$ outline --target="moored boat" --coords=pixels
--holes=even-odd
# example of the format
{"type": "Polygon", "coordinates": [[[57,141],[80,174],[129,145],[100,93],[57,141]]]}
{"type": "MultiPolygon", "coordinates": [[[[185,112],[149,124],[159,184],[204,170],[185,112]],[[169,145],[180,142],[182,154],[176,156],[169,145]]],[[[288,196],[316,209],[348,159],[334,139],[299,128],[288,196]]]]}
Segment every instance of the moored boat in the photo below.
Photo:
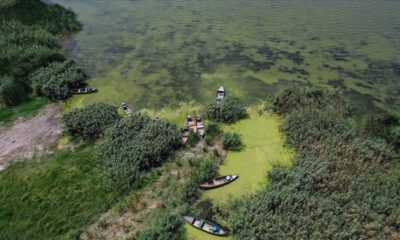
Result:
{"type": "Polygon", "coordinates": [[[188,140],[188,138],[190,134],[190,129],[188,125],[187,125],[183,128],[181,136],[181,140],[182,144],[186,144],[188,140]]]}
{"type": "Polygon", "coordinates": [[[227,236],[229,231],[225,230],[216,224],[210,221],[200,218],[194,218],[196,217],[186,215],[186,216],[183,217],[185,221],[187,221],[189,224],[198,229],[208,233],[211,234],[218,236],[227,236]]]}
{"type": "Polygon", "coordinates": [[[122,103],[121,106],[122,104],[122,108],[125,114],[130,117],[131,115],[132,117],[132,111],[126,103],[122,103]]]}
{"type": "Polygon", "coordinates": [[[223,176],[212,179],[205,182],[199,185],[199,187],[205,190],[218,188],[223,186],[234,181],[235,180],[240,176],[238,175],[226,175],[228,176],[223,176]]]}
{"type": "Polygon", "coordinates": [[[187,115],[187,126],[188,124],[189,128],[193,130],[193,132],[197,132],[197,130],[196,123],[194,122],[192,117],[190,116],[192,115],[187,115]]]}
{"type": "Polygon", "coordinates": [[[218,88],[216,96],[216,103],[218,104],[222,103],[223,100],[226,94],[225,90],[223,86],[222,86],[218,88]]]}
{"type": "Polygon", "coordinates": [[[91,88],[74,88],[76,89],[71,89],[71,92],[74,94],[86,94],[93,93],[97,92],[97,89],[91,88]]]}
{"type": "Polygon", "coordinates": [[[205,126],[203,121],[200,115],[196,115],[196,124],[197,134],[201,136],[202,138],[205,134],[205,126]]]}

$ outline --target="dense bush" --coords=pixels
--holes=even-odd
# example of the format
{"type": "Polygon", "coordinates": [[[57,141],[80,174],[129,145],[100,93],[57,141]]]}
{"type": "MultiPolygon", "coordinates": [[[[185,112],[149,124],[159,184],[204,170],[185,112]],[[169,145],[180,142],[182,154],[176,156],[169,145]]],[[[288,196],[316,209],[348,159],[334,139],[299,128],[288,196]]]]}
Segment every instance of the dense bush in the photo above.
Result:
{"type": "Polygon", "coordinates": [[[388,143],[392,145],[400,152],[400,118],[389,114],[373,116],[368,116],[362,126],[362,130],[361,131],[363,135],[371,137],[383,139],[388,143]]]}
{"type": "Polygon", "coordinates": [[[192,203],[199,197],[200,193],[199,188],[197,183],[193,181],[188,181],[183,187],[181,191],[180,196],[182,202],[192,203]]]}
{"type": "Polygon", "coordinates": [[[162,213],[160,217],[159,217],[154,225],[149,229],[142,232],[138,234],[139,235],[133,239],[138,240],[186,240],[186,232],[183,226],[182,222],[181,217],[175,214],[167,212],[168,213],[162,213]]]}
{"type": "Polygon", "coordinates": [[[139,114],[122,120],[106,131],[105,135],[101,144],[99,145],[98,158],[103,164],[108,174],[111,186],[122,191],[127,190],[135,186],[140,180],[141,172],[145,171],[162,164],[168,157],[180,144],[180,137],[174,124],[161,120],[153,120],[146,115],[139,114]]]}
{"type": "Polygon", "coordinates": [[[199,183],[201,183],[213,178],[217,176],[217,168],[213,160],[206,160],[201,162],[197,172],[196,181],[199,183]]]}
{"type": "Polygon", "coordinates": [[[218,104],[214,102],[211,103],[206,106],[205,111],[206,117],[213,121],[228,123],[232,123],[236,122],[236,121],[247,117],[248,115],[245,108],[238,100],[234,98],[226,97],[222,103],[218,104]]]}
{"type": "Polygon", "coordinates": [[[77,138],[89,139],[94,140],[100,138],[106,130],[108,128],[113,124],[116,123],[119,118],[116,107],[107,104],[101,103],[96,103],[87,106],[83,108],[77,109],[65,114],[62,119],[68,132],[72,137],[77,138]]]}
{"type": "Polygon", "coordinates": [[[243,143],[242,143],[240,135],[236,133],[231,133],[227,132],[229,133],[225,133],[223,139],[222,144],[224,148],[225,149],[235,151],[239,151],[243,149],[243,143]]]}
{"type": "MultiPolygon", "coordinates": [[[[27,0],[21,1],[5,0],[0,3],[0,76],[9,76],[12,82],[8,81],[4,88],[11,89],[13,94],[2,94],[0,101],[1,104],[14,105],[19,103],[27,97],[32,89],[30,75],[39,68],[47,66],[50,63],[56,61],[64,61],[65,57],[59,52],[57,40],[59,36],[79,30],[81,27],[80,23],[76,21],[74,14],[70,11],[63,8],[57,4],[49,6],[38,0],[27,0]]],[[[55,99],[60,99],[68,95],[62,85],[54,81],[49,83],[52,87],[46,90],[55,91],[54,95],[44,91],[43,95],[48,95],[55,99]]],[[[69,71],[68,77],[74,77],[69,71]]]]}
{"type": "Polygon", "coordinates": [[[47,96],[52,100],[60,100],[68,98],[71,94],[71,88],[78,87],[82,85],[85,75],[82,70],[76,66],[75,62],[69,60],[62,62],[54,62],[45,67],[39,69],[33,73],[31,78],[34,88],[39,95],[47,96]]]}
{"type": "Polygon", "coordinates": [[[188,146],[193,147],[195,147],[198,142],[199,142],[200,138],[193,130],[190,130],[190,133],[188,139],[188,143],[187,141],[188,146]]]}
{"type": "Polygon", "coordinates": [[[310,97],[308,89],[295,89],[289,97],[286,91],[281,91],[275,99],[286,99],[286,101],[275,102],[273,109],[277,112],[286,116],[281,128],[287,137],[288,143],[297,150],[293,169],[276,168],[268,175],[271,182],[269,187],[246,199],[236,207],[236,215],[230,220],[233,226],[235,238],[240,239],[396,239],[400,237],[398,229],[398,220],[400,205],[400,185],[394,183],[399,181],[400,172],[396,165],[398,157],[394,152],[392,147],[380,140],[375,140],[358,136],[346,124],[346,107],[342,105],[333,107],[326,103],[333,101],[340,103],[340,99],[331,99],[333,95],[325,91],[320,92],[315,101],[305,105],[299,103],[310,97]]]}
{"type": "Polygon", "coordinates": [[[0,76],[0,103],[3,103],[7,105],[16,105],[22,102],[26,96],[26,91],[22,83],[13,79],[12,77],[6,76],[0,76]]]}

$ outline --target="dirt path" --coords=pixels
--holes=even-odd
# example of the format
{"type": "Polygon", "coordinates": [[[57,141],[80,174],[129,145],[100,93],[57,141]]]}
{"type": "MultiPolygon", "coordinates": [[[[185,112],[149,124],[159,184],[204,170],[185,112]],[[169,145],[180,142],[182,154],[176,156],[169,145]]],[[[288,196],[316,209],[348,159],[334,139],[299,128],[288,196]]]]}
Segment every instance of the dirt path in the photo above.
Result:
{"type": "Polygon", "coordinates": [[[42,152],[55,144],[62,131],[61,124],[58,118],[59,113],[63,106],[61,103],[57,103],[49,105],[42,110],[33,118],[16,122],[11,128],[5,129],[0,132],[0,172],[12,162],[22,158],[31,158],[36,153],[42,152]]]}

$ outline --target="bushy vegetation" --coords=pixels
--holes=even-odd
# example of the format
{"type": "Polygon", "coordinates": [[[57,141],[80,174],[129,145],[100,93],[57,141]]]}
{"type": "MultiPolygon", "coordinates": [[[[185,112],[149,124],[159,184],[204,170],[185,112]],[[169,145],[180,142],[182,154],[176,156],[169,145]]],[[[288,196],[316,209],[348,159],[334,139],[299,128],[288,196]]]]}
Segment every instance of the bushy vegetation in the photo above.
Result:
{"type": "Polygon", "coordinates": [[[7,126],[17,119],[19,117],[28,117],[32,116],[38,112],[38,110],[50,102],[49,101],[48,99],[43,97],[28,97],[23,103],[17,106],[0,108],[0,126],[7,126]]]}
{"type": "Polygon", "coordinates": [[[397,151],[400,151],[400,118],[394,115],[388,114],[373,116],[368,116],[363,123],[361,132],[365,136],[382,139],[386,141],[389,144],[393,145],[397,151]]]}
{"type": "Polygon", "coordinates": [[[165,212],[161,214],[161,215],[150,229],[148,229],[138,234],[134,239],[135,240],[186,240],[186,233],[182,223],[181,217],[177,215],[170,212],[165,212]]]}
{"type": "Polygon", "coordinates": [[[232,133],[228,132],[229,133],[225,133],[223,139],[222,144],[224,148],[225,149],[234,151],[238,151],[242,150],[244,146],[243,145],[240,135],[236,133],[232,133]]]}
{"type": "Polygon", "coordinates": [[[40,157],[40,161],[23,161],[10,166],[0,174],[0,239],[62,239],[67,235],[76,240],[82,228],[99,217],[101,213],[107,210],[114,201],[115,193],[107,189],[102,180],[103,173],[101,167],[95,162],[92,146],[84,149],[79,148],[76,152],[61,152],[51,156],[40,157]]]}
{"type": "Polygon", "coordinates": [[[187,144],[189,145],[187,146],[194,147],[195,147],[198,142],[199,142],[200,138],[193,130],[190,130],[190,131],[187,144]]]}
{"type": "Polygon", "coordinates": [[[99,151],[98,158],[102,163],[108,174],[110,186],[117,189],[124,191],[128,190],[137,185],[140,181],[141,173],[162,164],[168,157],[180,144],[180,137],[174,124],[161,120],[154,120],[146,115],[136,114],[135,116],[123,119],[108,130],[106,132],[103,140],[99,147],[99,151]]]}
{"type": "Polygon", "coordinates": [[[400,237],[398,220],[400,215],[400,185],[395,183],[400,180],[400,170],[398,166],[398,157],[391,146],[382,141],[358,136],[347,125],[347,108],[339,96],[317,88],[295,88],[299,86],[292,86],[278,93],[271,107],[278,113],[286,116],[281,128],[287,136],[287,142],[297,150],[293,169],[287,169],[282,167],[274,168],[269,175],[270,186],[241,202],[236,208],[236,214],[230,219],[236,239],[396,239],[400,237]],[[332,101],[341,105],[331,105],[332,101]]]}
{"type": "Polygon", "coordinates": [[[209,122],[206,127],[205,132],[205,142],[210,146],[214,144],[214,142],[223,132],[219,124],[214,122],[209,122]]]}
{"type": "Polygon", "coordinates": [[[205,109],[205,113],[207,118],[213,121],[228,123],[233,123],[239,120],[247,117],[248,115],[244,106],[237,99],[229,97],[226,97],[223,101],[222,103],[218,104],[214,102],[211,103],[207,105],[205,109]]]}
{"type": "Polygon", "coordinates": [[[31,77],[32,84],[38,95],[46,96],[52,100],[61,100],[66,99],[72,95],[70,89],[78,87],[83,84],[83,80],[85,79],[85,75],[82,69],[76,66],[75,62],[68,60],[62,62],[54,62],[45,67],[43,67],[34,72],[31,77]]]}
{"type": "MultiPolygon", "coordinates": [[[[58,45],[57,41],[59,36],[79,30],[82,26],[76,21],[73,13],[56,4],[49,6],[38,0],[28,0],[24,1],[7,1],[0,3],[0,104],[5,105],[17,105],[23,101],[29,96],[32,89],[30,75],[39,68],[44,67],[53,62],[63,62],[65,58],[58,49],[58,45]]],[[[54,86],[54,87],[46,89],[57,93],[41,92],[47,96],[60,95],[61,90],[54,86]]],[[[56,86],[65,86],[65,78],[54,78],[53,77],[51,85],[55,85],[56,81],[60,79],[60,83],[56,86]]],[[[68,80],[68,84],[75,79],[70,67],[66,77],[72,77],[73,80],[68,80]]],[[[75,68],[77,76],[82,73],[79,69],[75,68]]],[[[61,99],[61,97],[50,97],[53,99],[61,99]]]]}
{"type": "Polygon", "coordinates": [[[201,162],[197,172],[196,180],[198,183],[202,183],[213,178],[217,176],[218,173],[217,170],[218,169],[213,160],[205,160],[201,162]]]}
{"type": "Polygon", "coordinates": [[[80,138],[84,139],[93,140],[99,139],[110,126],[116,123],[119,118],[116,107],[103,103],[96,103],[87,106],[83,108],[76,109],[68,113],[64,114],[62,119],[68,133],[73,137],[78,139],[80,138]]]}

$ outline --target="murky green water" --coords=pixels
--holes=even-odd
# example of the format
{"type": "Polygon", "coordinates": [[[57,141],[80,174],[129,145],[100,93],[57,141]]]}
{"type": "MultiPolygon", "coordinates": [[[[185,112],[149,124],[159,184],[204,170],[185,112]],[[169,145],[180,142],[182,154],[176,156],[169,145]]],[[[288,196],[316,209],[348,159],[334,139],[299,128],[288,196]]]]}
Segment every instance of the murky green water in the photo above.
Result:
{"type": "Polygon", "coordinates": [[[381,108],[400,110],[400,1],[394,0],[304,0],[300,1],[282,0],[202,0],[54,0],[76,12],[80,21],[84,24],[84,30],[65,42],[64,49],[75,59],[86,67],[91,75],[89,84],[100,89],[99,94],[73,99],[74,104],[84,104],[102,100],[117,103],[125,101],[136,107],[159,108],[184,101],[193,100],[203,103],[213,96],[216,87],[223,84],[233,93],[248,102],[267,96],[275,91],[277,85],[290,81],[313,82],[341,90],[359,105],[377,111],[381,108]]]}

